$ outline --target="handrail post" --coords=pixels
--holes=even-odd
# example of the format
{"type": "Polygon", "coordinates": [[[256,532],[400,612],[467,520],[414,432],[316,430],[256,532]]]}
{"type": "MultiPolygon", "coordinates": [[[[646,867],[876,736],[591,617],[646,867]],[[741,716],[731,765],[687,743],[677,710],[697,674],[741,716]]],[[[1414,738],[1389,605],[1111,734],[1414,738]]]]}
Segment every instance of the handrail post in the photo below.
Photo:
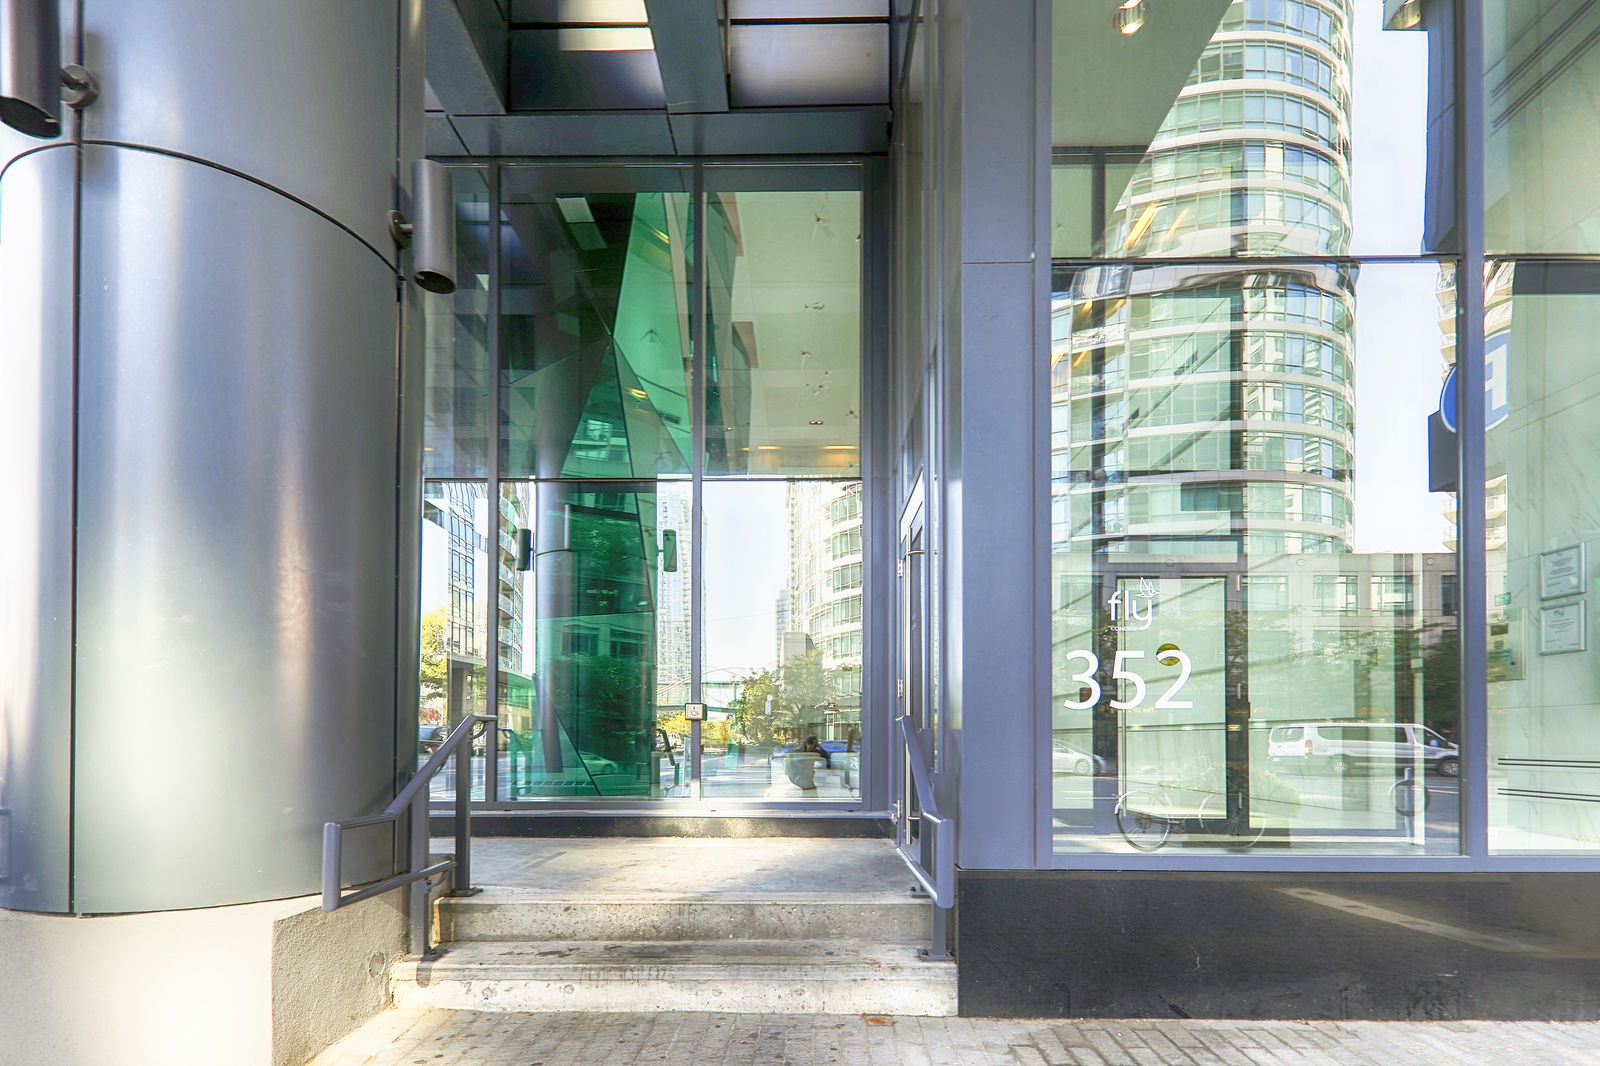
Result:
{"type": "Polygon", "coordinates": [[[409,885],[408,914],[413,954],[424,957],[433,955],[430,894],[431,878],[452,871],[457,894],[471,893],[470,857],[471,741],[473,732],[481,725],[493,743],[495,716],[475,715],[463,718],[381,814],[324,823],[322,885],[325,912],[409,885]],[[347,894],[343,894],[342,834],[345,829],[389,825],[397,847],[404,841],[409,855],[406,872],[347,894]],[[430,863],[430,784],[437,773],[453,758],[456,771],[455,804],[457,858],[430,863]]]}
{"type": "MultiPolygon", "coordinates": [[[[472,738],[470,734],[455,752],[455,869],[452,895],[472,894],[470,860],[470,793],[472,782],[472,738]]],[[[494,736],[486,725],[483,732],[488,745],[494,736]]],[[[486,750],[486,773],[493,760],[488,759],[486,750]]],[[[485,795],[490,795],[486,779],[485,795]]]]}
{"type": "MultiPolygon", "coordinates": [[[[430,886],[428,878],[421,878],[410,885],[410,918],[412,955],[426,957],[431,954],[431,945],[428,901],[430,886]]],[[[411,871],[416,874],[426,868],[429,858],[429,807],[427,791],[423,790],[410,804],[411,854],[411,871]]]]}

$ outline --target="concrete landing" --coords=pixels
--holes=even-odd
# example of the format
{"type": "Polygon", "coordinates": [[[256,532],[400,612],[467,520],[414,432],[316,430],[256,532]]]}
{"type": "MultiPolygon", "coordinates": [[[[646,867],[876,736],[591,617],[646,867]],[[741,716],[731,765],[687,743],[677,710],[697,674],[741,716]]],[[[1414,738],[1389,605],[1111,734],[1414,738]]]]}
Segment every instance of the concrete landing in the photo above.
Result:
{"type": "MultiPolygon", "coordinates": [[[[871,901],[904,899],[913,879],[887,840],[824,838],[722,838],[606,837],[602,838],[474,838],[472,853],[474,885],[503,891],[519,898],[606,900],[741,900],[802,899],[871,901]]],[[[453,851],[453,840],[438,838],[432,843],[435,853],[453,851]]]]}
{"type": "Polygon", "coordinates": [[[437,918],[441,958],[396,966],[393,987],[398,1006],[448,1010],[624,1012],[663,1009],[741,1013],[952,1015],[956,1007],[955,965],[918,957],[928,941],[933,907],[910,893],[912,878],[888,841],[838,838],[684,839],[654,838],[475,839],[472,880],[481,894],[440,900],[437,918]]]}

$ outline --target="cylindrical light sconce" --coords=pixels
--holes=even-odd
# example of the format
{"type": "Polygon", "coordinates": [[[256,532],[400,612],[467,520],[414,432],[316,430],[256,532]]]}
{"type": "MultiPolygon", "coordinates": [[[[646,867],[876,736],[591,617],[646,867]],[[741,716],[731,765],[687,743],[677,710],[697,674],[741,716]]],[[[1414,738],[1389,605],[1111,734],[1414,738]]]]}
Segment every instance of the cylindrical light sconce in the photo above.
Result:
{"type": "Polygon", "coordinates": [[[30,136],[53,139],[61,134],[62,69],[60,59],[59,0],[0,0],[0,122],[30,136]]]}
{"type": "Polygon", "coordinates": [[[412,229],[412,279],[424,290],[447,295],[456,290],[456,241],[453,198],[453,176],[448,168],[432,160],[420,159],[412,167],[412,200],[415,219],[412,229]]]}

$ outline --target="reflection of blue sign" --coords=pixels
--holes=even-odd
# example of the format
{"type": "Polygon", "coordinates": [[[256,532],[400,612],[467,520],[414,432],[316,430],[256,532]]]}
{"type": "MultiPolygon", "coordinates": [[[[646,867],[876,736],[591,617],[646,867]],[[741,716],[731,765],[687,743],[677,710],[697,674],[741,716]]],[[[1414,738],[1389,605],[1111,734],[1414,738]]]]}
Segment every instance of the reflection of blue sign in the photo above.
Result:
{"type": "MultiPolygon", "coordinates": [[[[1502,332],[1487,339],[1485,353],[1485,428],[1492,428],[1505,420],[1509,413],[1509,332],[1502,332]]],[[[1439,410],[1444,425],[1452,432],[1456,432],[1457,392],[1457,368],[1451,367],[1440,393],[1439,410]]]]}

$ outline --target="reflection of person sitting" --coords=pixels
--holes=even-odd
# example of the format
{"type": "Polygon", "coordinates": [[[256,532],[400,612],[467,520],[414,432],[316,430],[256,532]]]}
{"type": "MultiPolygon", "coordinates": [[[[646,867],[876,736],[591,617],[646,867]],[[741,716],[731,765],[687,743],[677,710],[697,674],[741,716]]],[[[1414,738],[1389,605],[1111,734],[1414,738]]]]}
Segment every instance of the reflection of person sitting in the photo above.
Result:
{"type": "Polygon", "coordinates": [[[804,790],[816,789],[814,776],[819,764],[825,767],[831,767],[831,760],[826,750],[822,748],[815,735],[808,735],[798,749],[790,753],[785,761],[785,774],[794,785],[804,790]]]}

